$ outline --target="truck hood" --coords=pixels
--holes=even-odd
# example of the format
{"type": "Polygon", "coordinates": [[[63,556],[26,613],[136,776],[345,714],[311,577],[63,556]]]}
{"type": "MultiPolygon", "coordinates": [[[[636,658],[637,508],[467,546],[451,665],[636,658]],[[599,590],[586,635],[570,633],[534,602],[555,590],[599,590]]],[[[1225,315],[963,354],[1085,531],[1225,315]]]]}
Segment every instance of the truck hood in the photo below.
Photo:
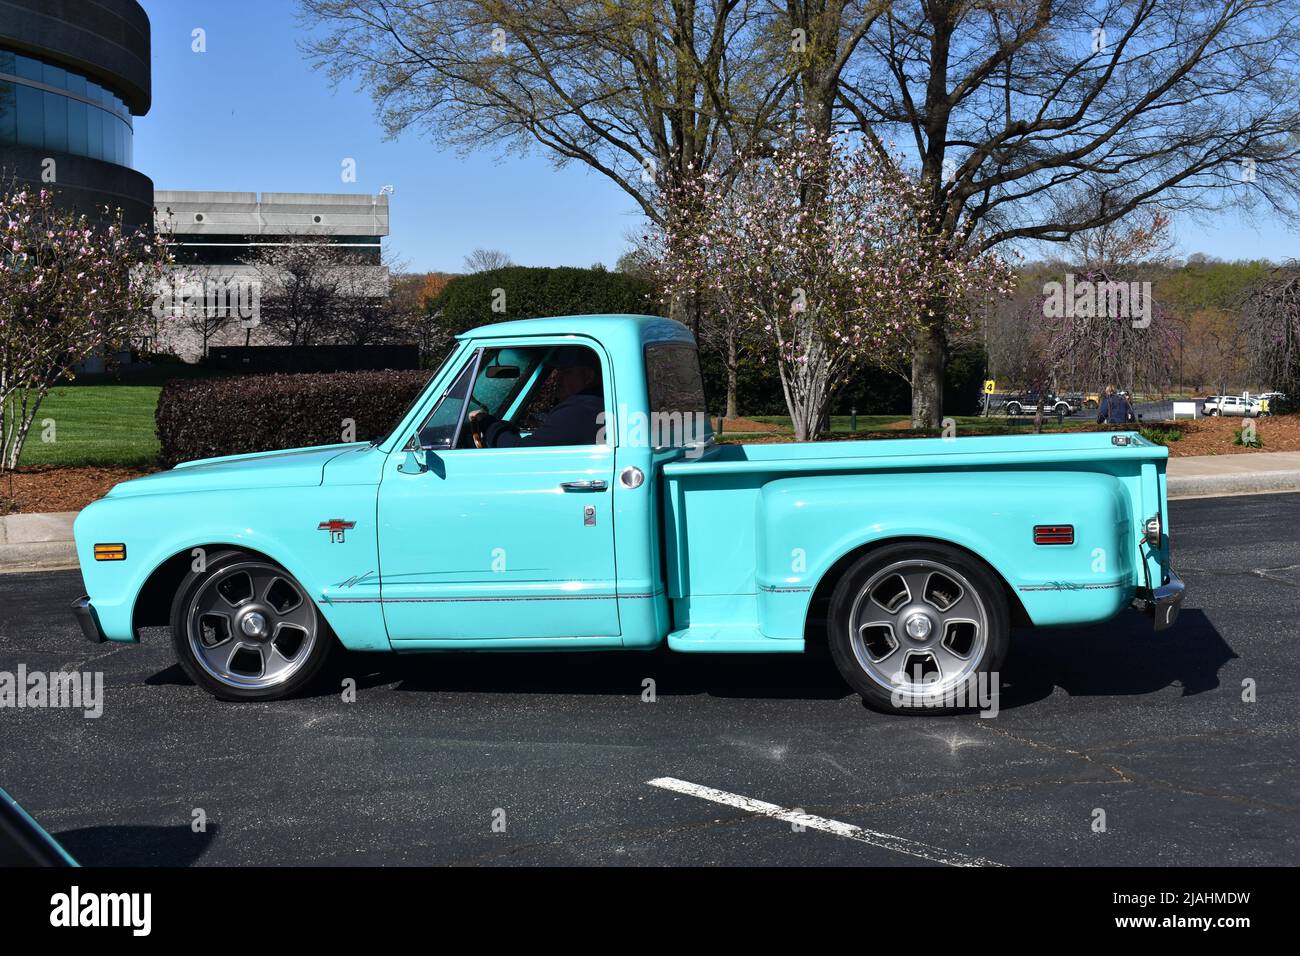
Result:
{"type": "Polygon", "coordinates": [[[362,442],[209,458],[181,463],[171,470],[137,478],[116,485],[106,497],[119,497],[139,495],[250,488],[272,488],[316,486],[322,484],[325,465],[339,455],[370,446],[362,442]]]}

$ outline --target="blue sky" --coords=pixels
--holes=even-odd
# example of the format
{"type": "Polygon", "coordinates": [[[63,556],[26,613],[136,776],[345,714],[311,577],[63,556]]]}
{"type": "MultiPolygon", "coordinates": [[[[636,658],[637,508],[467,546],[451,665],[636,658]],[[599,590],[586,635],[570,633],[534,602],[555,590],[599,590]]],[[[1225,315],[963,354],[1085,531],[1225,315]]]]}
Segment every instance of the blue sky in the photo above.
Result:
{"type": "MultiPolygon", "coordinates": [[[[149,115],[135,119],[135,165],[161,189],[377,193],[383,185],[392,185],[390,251],[411,270],[459,271],[465,254],[477,246],[502,249],[521,265],[612,265],[627,246],[626,235],[642,222],[631,200],[608,180],[576,164],[557,170],[542,151],[500,158],[493,149],[464,156],[413,133],[388,141],[375,118],[370,96],[349,87],[331,88],[326,78],[306,61],[296,46],[300,33],[294,0],[141,0],[153,23],[153,105],[149,115]],[[357,182],[345,184],[340,175],[344,158],[356,159],[357,182]],[[207,53],[193,53],[191,31],[206,30],[207,53]]],[[[1206,223],[1174,220],[1179,254],[1201,252],[1227,259],[1300,257],[1300,235],[1273,221],[1228,214],[1206,223]]]]}

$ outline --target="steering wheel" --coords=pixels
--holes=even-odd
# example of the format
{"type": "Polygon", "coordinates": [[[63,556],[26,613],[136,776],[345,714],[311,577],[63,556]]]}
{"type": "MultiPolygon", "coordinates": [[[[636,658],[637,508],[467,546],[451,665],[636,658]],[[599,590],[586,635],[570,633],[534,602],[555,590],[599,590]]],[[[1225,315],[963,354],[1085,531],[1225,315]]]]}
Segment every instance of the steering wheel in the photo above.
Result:
{"type": "MultiPolygon", "coordinates": [[[[471,413],[468,423],[470,427],[471,437],[476,448],[487,448],[486,440],[480,425],[478,424],[482,419],[476,420],[471,413]]],[[[489,410],[485,403],[475,397],[471,394],[469,398],[470,404],[477,405],[483,412],[488,412],[489,410]]]]}

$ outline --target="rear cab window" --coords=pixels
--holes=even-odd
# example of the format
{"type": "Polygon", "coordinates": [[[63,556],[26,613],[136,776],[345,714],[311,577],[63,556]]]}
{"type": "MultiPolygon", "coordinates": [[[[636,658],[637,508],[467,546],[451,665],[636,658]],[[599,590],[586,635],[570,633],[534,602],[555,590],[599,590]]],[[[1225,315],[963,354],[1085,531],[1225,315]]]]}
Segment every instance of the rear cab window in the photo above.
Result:
{"type": "Polygon", "coordinates": [[[683,342],[669,342],[646,345],[645,354],[650,422],[649,436],[651,447],[688,447],[707,444],[713,433],[709,416],[698,352],[694,346],[683,342]]]}

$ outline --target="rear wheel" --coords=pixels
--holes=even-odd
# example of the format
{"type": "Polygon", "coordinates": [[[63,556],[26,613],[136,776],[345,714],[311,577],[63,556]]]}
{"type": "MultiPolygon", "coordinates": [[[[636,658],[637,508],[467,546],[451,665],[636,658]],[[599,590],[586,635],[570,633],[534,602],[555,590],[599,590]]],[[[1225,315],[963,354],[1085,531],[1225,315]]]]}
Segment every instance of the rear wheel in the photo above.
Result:
{"type": "Polygon", "coordinates": [[[980,696],[998,692],[996,675],[1004,659],[1009,641],[1009,612],[1001,584],[984,564],[965,552],[942,543],[889,544],[862,557],[840,579],[831,597],[828,643],[839,672],[868,705],[885,711],[946,713],[976,705],[980,696]]]}
{"type": "Polygon", "coordinates": [[[288,696],[309,683],[321,669],[333,646],[333,636],[304,588],[286,570],[263,558],[235,550],[211,554],[203,571],[190,571],[174,597],[171,616],[173,641],[180,665],[195,682],[222,700],[271,700],[288,696]]]}

